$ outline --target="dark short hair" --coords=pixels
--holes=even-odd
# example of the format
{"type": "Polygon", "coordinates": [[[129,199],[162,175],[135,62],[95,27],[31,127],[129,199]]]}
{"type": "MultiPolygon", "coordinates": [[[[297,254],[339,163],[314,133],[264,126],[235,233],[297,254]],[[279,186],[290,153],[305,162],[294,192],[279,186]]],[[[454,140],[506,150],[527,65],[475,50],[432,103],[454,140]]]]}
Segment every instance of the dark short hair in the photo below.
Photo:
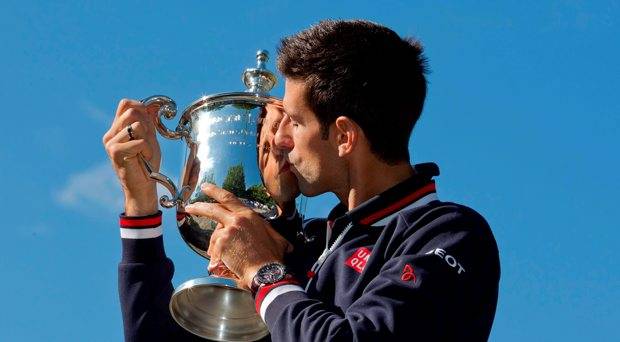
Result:
{"type": "Polygon", "coordinates": [[[347,21],[326,20],[296,34],[282,39],[278,51],[278,69],[287,78],[305,81],[307,88],[307,101],[321,124],[322,137],[327,139],[329,127],[338,116],[347,116],[361,127],[369,142],[372,152],[384,161],[391,164],[402,161],[409,161],[408,143],[412,130],[422,111],[427,89],[426,79],[427,67],[421,44],[412,38],[402,38],[389,28],[371,22],[359,20],[347,21]]]}

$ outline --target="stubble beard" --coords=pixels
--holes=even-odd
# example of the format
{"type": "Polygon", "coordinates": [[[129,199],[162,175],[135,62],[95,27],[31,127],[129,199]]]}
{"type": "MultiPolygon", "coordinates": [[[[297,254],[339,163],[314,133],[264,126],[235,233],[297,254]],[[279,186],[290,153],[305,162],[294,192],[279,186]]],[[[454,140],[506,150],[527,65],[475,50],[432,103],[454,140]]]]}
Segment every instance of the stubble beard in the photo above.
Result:
{"type": "Polygon", "coordinates": [[[302,194],[308,197],[316,196],[323,193],[321,184],[319,174],[320,176],[320,167],[317,165],[312,165],[302,164],[299,169],[295,168],[294,171],[295,176],[297,177],[299,188],[302,194]]]}

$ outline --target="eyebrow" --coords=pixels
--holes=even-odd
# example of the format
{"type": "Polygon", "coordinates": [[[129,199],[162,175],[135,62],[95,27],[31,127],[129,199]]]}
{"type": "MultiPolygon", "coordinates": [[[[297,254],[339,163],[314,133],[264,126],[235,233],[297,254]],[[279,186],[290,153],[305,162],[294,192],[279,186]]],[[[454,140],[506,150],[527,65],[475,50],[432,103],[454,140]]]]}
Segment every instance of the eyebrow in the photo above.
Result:
{"type": "Polygon", "coordinates": [[[293,111],[288,108],[283,106],[282,111],[283,109],[283,114],[290,116],[294,116],[295,115],[293,111]]]}
{"type": "Polygon", "coordinates": [[[288,116],[291,119],[297,121],[299,121],[300,116],[297,113],[293,112],[292,113],[284,112],[284,114],[288,116]]]}
{"type": "Polygon", "coordinates": [[[273,120],[275,121],[271,122],[271,127],[269,127],[270,132],[275,134],[276,133],[279,126],[282,120],[273,120]]]}

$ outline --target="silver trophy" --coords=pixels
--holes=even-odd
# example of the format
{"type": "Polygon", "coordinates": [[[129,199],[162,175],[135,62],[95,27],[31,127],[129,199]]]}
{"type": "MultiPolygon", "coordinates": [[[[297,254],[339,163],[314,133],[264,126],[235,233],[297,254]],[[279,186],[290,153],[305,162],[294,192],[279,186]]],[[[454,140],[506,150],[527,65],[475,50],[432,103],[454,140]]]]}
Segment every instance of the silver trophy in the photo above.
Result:
{"type": "MultiPolygon", "coordinates": [[[[175,129],[170,131],[162,122],[162,118],[171,119],[176,116],[176,103],[166,96],[153,96],[141,101],[149,108],[157,107],[156,125],[160,134],[169,139],[183,139],[186,143],[186,157],[180,179],[180,189],[166,176],[153,170],[147,161],[141,157],[145,170],[150,177],[167,188],[172,195],[160,197],[160,204],[167,208],[177,208],[177,224],[182,237],[191,249],[204,258],[209,259],[207,252],[211,236],[217,223],[206,218],[186,214],[183,209],[186,204],[213,201],[201,192],[201,185],[207,182],[212,183],[235,194],[243,203],[266,218],[277,216],[276,206],[266,192],[257,163],[257,126],[268,105],[281,106],[281,101],[267,94],[276,83],[276,76],[265,67],[269,54],[261,49],[257,54],[257,67],[244,70],[243,78],[247,91],[224,93],[201,97],[184,110],[175,129]]],[[[217,341],[253,341],[268,335],[267,327],[255,310],[254,301],[250,293],[237,287],[232,278],[208,276],[188,281],[176,288],[170,303],[171,314],[179,325],[198,336],[217,341]]]]}

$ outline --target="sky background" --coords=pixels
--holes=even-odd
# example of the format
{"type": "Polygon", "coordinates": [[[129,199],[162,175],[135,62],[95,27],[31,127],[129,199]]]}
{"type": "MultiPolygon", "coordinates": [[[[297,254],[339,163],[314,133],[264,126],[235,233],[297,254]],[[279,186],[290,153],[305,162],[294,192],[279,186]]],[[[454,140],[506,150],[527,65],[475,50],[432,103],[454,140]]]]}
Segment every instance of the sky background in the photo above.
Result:
{"type": "MultiPolygon", "coordinates": [[[[620,341],[620,285],[618,195],[620,191],[619,94],[620,84],[619,3],[615,1],[500,1],[483,5],[478,1],[227,1],[0,1],[0,100],[4,122],[0,155],[3,199],[0,213],[4,221],[0,243],[0,295],[0,341],[122,341],[122,327],[116,282],[120,248],[117,214],[122,211],[122,196],[100,140],[111,123],[118,101],[124,97],[140,99],[157,93],[173,97],[182,109],[203,94],[244,90],[239,78],[243,69],[254,65],[254,52],[261,47],[274,53],[279,40],[325,18],[363,18],[382,23],[402,35],[415,36],[423,42],[431,69],[428,99],[410,145],[414,162],[436,161],[441,168],[437,191],[441,199],[464,203],[482,213],[491,224],[500,249],[502,273],[498,308],[491,336],[492,341],[620,341]]],[[[173,212],[164,211],[166,252],[176,263],[175,285],[205,274],[205,263],[185,246],[176,230],[173,212]]],[[[176,179],[182,165],[183,143],[161,139],[164,156],[163,169],[176,179]]],[[[309,199],[308,216],[324,216],[335,202],[331,196],[309,199]]],[[[281,83],[271,94],[281,97],[284,91],[281,83]]]]}

